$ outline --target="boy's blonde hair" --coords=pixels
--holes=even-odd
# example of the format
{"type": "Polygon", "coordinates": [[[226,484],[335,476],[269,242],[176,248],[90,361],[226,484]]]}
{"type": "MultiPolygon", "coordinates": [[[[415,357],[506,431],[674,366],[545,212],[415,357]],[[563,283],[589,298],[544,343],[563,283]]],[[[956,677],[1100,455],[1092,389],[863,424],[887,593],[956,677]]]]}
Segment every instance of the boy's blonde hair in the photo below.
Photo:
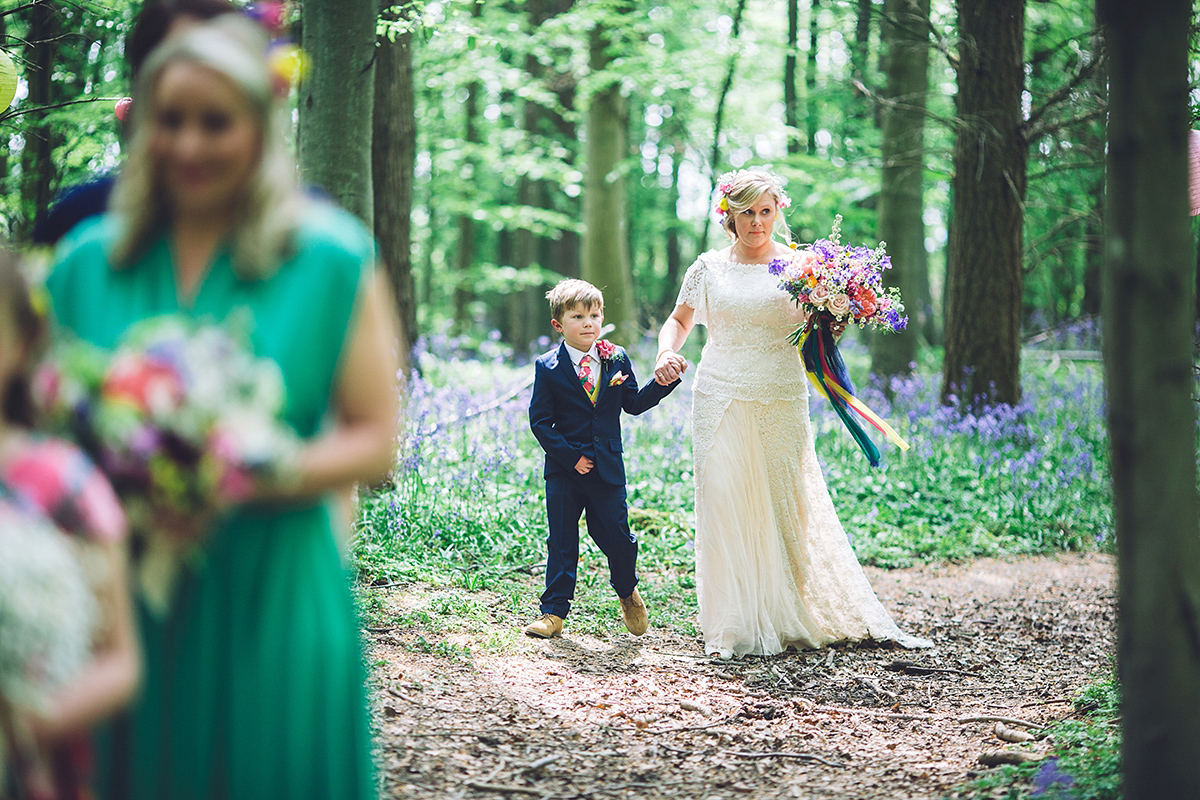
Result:
{"type": "Polygon", "coordinates": [[[546,295],[546,299],[549,301],[552,319],[561,321],[564,312],[576,306],[582,306],[586,309],[597,307],[603,309],[604,302],[602,292],[596,287],[588,282],[577,279],[568,279],[558,282],[546,295]]]}

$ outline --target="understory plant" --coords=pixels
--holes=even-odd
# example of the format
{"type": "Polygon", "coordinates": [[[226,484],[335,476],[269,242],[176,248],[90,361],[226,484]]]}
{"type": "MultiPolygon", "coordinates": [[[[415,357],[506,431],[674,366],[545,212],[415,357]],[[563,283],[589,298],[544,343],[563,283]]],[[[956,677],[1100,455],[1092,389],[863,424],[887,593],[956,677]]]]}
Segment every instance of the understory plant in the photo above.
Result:
{"type": "MultiPolygon", "coordinates": [[[[1111,548],[1112,512],[1100,365],[1027,361],[1020,404],[967,413],[939,402],[940,373],[929,363],[885,387],[866,378],[866,349],[849,341],[843,349],[864,399],[912,444],[907,453],[885,444],[883,466],[872,469],[826,404],[815,397],[811,404],[816,449],[840,517],[862,562],[888,567],[975,556],[1111,548]]],[[[362,497],[355,549],[361,571],[372,580],[438,570],[455,572],[469,585],[539,562],[545,556],[543,454],[528,428],[527,411],[533,366],[515,363],[512,353],[497,342],[473,343],[471,357],[464,357],[455,339],[440,337],[423,342],[418,350],[419,368],[410,381],[403,440],[393,483],[362,497]]],[[[642,537],[641,564],[681,571],[680,586],[689,586],[693,508],[689,380],[654,410],[623,423],[631,521],[642,537]]],[[[654,344],[648,339],[634,346],[634,360],[648,380],[654,344]]]]}

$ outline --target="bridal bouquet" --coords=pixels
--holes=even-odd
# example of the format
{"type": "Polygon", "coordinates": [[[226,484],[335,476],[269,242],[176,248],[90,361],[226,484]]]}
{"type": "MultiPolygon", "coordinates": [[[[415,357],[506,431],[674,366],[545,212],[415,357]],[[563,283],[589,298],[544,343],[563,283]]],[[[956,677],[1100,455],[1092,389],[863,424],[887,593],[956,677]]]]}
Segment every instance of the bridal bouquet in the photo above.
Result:
{"type": "Polygon", "coordinates": [[[283,377],[276,362],[252,355],[232,326],[201,324],[176,316],[162,316],[134,325],[112,353],[78,341],[68,341],[55,348],[34,376],[34,398],[51,429],[75,439],[107,476],[124,503],[138,544],[143,548],[137,564],[139,585],[153,609],[165,610],[181,562],[201,556],[198,544],[161,525],[164,519],[203,523],[249,497],[257,481],[281,480],[298,447],[298,438],[280,419],[285,397],[283,377]]]}
{"type": "Polygon", "coordinates": [[[768,266],[769,271],[780,278],[779,287],[807,312],[807,321],[787,338],[801,353],[806,371],[815,386],[829,401],[874,467],[880,464],[880,451],[849,413],[851,408],[904,451],[909,445],[883,420],[858,399],[837,347],[832,328],[834,321],[851,323],[885,332],[896,332],[905,329],[907,322],[898,288],[882,286],[882,273],[892,265],[882,242],[877,248],[843,245],[840,239],[841,215],[834,219],[830,238],[817,240],[807,249],[795,251],[790,257],[773,259],[768,266]]]}
{"type": "MultiPolygon", "coordinates": [[[[901,331],[907,326],[907,319],[898,289],[894,287],[882,288],[882,273],[892,265],[883,243],[875,249],[842,245],[840,241],[841,215],[835,218],[830,238],[817,240],[808,249],[797,251],[791,259],[774,259],[769,266],[771,273],[780,276],[780,287],[812,316],[827,314],[835,319],[852,321],[862,326],[889,332],[901,331]]],[[[803,327],[792,334],[790,341],[798,344],[803,327]]]]}

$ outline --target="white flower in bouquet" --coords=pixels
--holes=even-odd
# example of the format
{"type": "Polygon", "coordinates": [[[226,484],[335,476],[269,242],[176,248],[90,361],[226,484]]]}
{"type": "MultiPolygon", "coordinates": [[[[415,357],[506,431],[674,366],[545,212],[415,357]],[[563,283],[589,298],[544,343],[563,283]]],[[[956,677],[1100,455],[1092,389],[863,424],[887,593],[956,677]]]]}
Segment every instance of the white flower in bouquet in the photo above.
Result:
{"type": "Polygon", "coordinates": [[[95,598],[71,540],[49,521],[5,507],[0,509],[0,616],[0,694],[9,705],[34,709],[42,707],[54,690],[73,678],[89,659],[97,612],[95,598]]]}
{"type": "Polygon", "coordinates": [[[139,586],[154,610],[165,611],[182,563],[202,559],[203,549],[194,532],[182,537],[174,530],[158,530],[164,520],[214,521],[238,503],[246,501],[261,483],[281,480],[291,470],[300,440],[281,418],[285,405],[285,384],[277,362],[253,354],[243,320],[231,319],[220,325],[171,316],[147,320],[130,329],[113,354],[60,348],[43,367],[35,385],[41,403],[69,436],[73,435],[107,475],[125,503],[135,535],[143,545],[136,568],[139,586]],[[70,401],[60,388],[77,382],[88,388],[82,400],[70,401]]]}

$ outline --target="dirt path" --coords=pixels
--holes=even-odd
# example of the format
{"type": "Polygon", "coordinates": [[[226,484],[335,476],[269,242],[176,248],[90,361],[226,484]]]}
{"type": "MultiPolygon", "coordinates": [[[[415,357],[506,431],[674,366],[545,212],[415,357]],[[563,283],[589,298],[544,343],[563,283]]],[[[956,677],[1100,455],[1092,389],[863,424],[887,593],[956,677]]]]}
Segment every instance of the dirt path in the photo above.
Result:
{"type": "MultiPolygon", "coordinates": [[[[388,795],[403,798],[686,798],[690,800],[792,797],[867,800],[944,797],[980,768],[975,759],[985,750],[1019,747],[995,739],[990,722],[960,723],[961,717],[1003,716],[1044,723],[1070,715],[1075,692],[1107,673],[1114,644],[1114,563],[1108,555],[1088,554],[868,572],[876,591],[904,629],[935,639],[936,650],[911,652],[860,647],[718,662],[704,656],[697,641],[653,632],[638,640],[623,633],[606,641],[576,636],[545,642],[521,638],[515,646],[453,657],[417,652],[400,628],[370,633],[379,687],[379,721],[388,795]]],[[[523,621],[493,610],[478,632],[478,643],[523,621]]]]}

